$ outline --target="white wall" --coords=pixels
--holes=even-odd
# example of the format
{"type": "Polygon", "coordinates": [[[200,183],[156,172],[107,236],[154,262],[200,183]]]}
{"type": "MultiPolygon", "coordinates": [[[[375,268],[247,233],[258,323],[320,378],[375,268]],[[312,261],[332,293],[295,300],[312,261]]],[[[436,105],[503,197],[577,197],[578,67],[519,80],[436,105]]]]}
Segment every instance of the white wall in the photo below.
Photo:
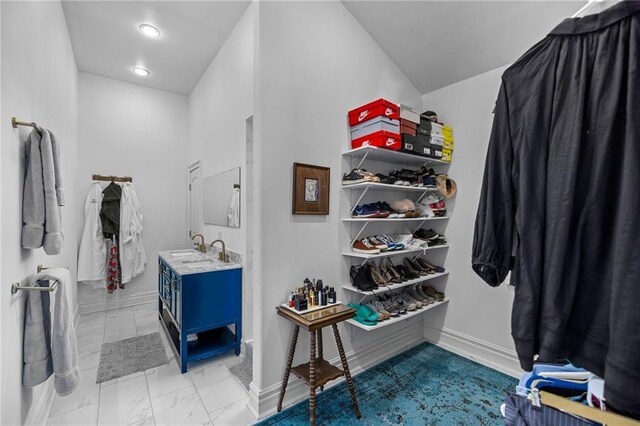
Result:
{"type": "MultiPolygon", "coordinates": [[[[189,113],[188,164],[201,160],[203,179],[236,167],[241,167],[241,223],[240,228],[201,224],[200,229],[208,243],[221,237],[229,248],[242,253],[246,260],[247,199],[246,195],[248,186],[246,168],[246,121],[253,113],[253,47],[254,4],[248,8],[189,96],[189,113]]],[[[252,334],[252,291],[245,272],[243,291],[243,338],[250,338],[252,334]]],[[[228,200],[220,200],[223,204],[228,204],[228,200]]]]}
{"type": "MultiPolygon", "coordinates": [[[[0,250],[2,254],[0,263],[2,290],[0,294],[0,311],[2,330],[2,362],[0,371],[2,394],[0,423],[8,425],[21,424],[28,418],[33,419],[36,411],[42,411],[43,384],[31,390],[22,387],[22,346],[25,300],[24,292],[11,297],[9,290],[11,283],[24,280],[27,276],[36,273],[37,264],[49,266],[67,266],[75,278],[76,255],[76,227],[79,205],[76,198],[75,166],[77,159],[77,71],[63,12],[60,2],[1,2],[1,94],[1,132],[0,163],[1,177],[0,202],[2,206],[0,250]],[[63,208],[63,227],[65,246],[61,256],[46,256],[42,250],[21,250],[21,219],[25,153],[24,142],[30,130],[24,128],[14,129],[9,125],[12,115],[22,120],[33,121],[53,131],[60,143],[66,204],[63,208]]],[[[75,280],[70,287],[74,306],[76,302],[75,280]]]]}
{"type": "MultiPolygon", "coordinates": [[[[186,247],[187,140],[186,131],[188,98],[185,96],[85,73],[79,73],[79,146],[76,178],[78,182],[76,196],[83,208],[87,192],[92,182],[91,174],[130,176],[142,207],[144,218],[143,240],[148,262],[145,272],[128,283],[125,289],[111,295],[100,289],[94,290],[87,284],[79,283],[79,303],[82,312],[102,309],[154,300],[157,292],[157,251],[186,247]]],[[[84,225],[83,212],[77,226],[79,239],[84,225]]]]}
{"type": "Polygon", "coordinates": [[[503,73],[506,67],[501,67],[422,96],[425,110],[437,111],[439,119],[452,126],[454,130],[455,148],[449,174],[458,184],[458,191],[446,235],[450,247],[445,266],[451,271],[445,291],[451,300],[446,309],[425,317],[425,336],[430,340],[439,342],[446,348],[477,360],[507,373],[517,375],[520,371],[515,355],[514,347],[510,332],[510,314],[514,293],[504,284],[498,288],[491,288],[476,275],[471,268],[471,252],[475,218],[483,175],[485,158],[493,119],[492,113],[503,73]]]}
{"type": "MultiPolygon", "coordinates": [[[[324,283],[338,288],[348,283],[347,262],[339,253],[349,245],[345,227],[340,219],[347,215],[347,201],[340,185],[343,169],[342,153],[349,149],[350,141],[346,119],[348,110],[381,97],[422,108],[421,95],[344,7],[340,2],[261,2],[260,7],[259,34],[259,65],[255,148],[261,200],[255,206],[261,217],[260,252],[260,269],[257,274],[256,290],[260,301],[254,312],[260,319],[260,328],[253,331],[260,365],[254,364],[254,393],[258,393],[260,402],[252,407],[263,415],[274,410],[290,337],[291,323],[277,316],[274,308],[284,301],[289,291],[308,277],[322,278],[324,283]],[[330,215],[326,216],[295,216],[291,214],[293,161],[331,167],[330,215]]],[[[379,361],[385,352],[389,354],[417,342],[422,336],[422,322],[410,321],[369,334],[357,333],[348,325],[339,326],[346,351],[352,354],[351,369],[355,370],[379,361]],[[393,337],[403,335],[401,342],[393,341],[393,337]],[[367,358],[362,351],[372,349],[367,358]],[[386,340],[390,345],[379,345],[386,340]]],[[[302,331],[294,363],[308,361],[308,336],[302,331]]],[[[331,332],[325,329],[325,357],[330,360],[338,355],[331,332]]],[[[306,397],[306,390],[294,387],[288,392],[286,402],[306,397]]],[[[341,287],[338,291],[340,300],[347,300],[341,287]]]]}

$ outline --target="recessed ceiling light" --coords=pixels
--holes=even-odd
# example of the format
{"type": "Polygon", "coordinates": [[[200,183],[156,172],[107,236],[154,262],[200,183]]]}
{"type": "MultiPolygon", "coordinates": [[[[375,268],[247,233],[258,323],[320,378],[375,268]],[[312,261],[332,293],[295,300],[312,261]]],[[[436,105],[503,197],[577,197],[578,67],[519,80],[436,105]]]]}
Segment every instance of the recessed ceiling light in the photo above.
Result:
{"type": "Polygon", "coordinates": [[[139,26],[139,30],[146,35],[153,38],[157,37],[160,35],[160,31],[155,27],[151,25],[147,24],[142,24],[139,26]]]}
{"type": "Polygon", "coordinates": [[[144,77],[148,76],[150,73],[147,69],[140,67],[134,67],[133,70],[133,72],[139,76],[144,77]]]}

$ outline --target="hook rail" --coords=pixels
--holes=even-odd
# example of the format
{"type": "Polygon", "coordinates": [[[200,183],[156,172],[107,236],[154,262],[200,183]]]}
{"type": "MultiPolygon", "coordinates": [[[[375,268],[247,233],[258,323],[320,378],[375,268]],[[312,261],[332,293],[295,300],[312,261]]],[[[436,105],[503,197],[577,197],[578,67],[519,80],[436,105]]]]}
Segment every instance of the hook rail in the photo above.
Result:
{"type": "Polygon", "coordinates": [[[18,126],[22,126],[31,127],[37,130],[39,130],[40,129],[38,125],[34,122],[27,122],[18,120],[16,117],[12,117],[11,121],[13,129],[14,128],[18,128],[18,126]]]}

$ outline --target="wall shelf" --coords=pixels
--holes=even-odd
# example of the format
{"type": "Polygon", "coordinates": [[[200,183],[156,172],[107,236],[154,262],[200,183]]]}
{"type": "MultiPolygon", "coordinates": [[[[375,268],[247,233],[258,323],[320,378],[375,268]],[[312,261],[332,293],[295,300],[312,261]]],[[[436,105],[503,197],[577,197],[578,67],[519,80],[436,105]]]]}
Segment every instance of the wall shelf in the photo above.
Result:
{"type": "Polygon", "coordinates": [[[407,312],[407,314],[403,315],[383,321],[378,322],[375,326],[368,326],[360,323],[353,319],[346,320],[346,323],[350,324],[358,328],[362,329],[366,331],[371,331],[383,328],[387,326],[401,322],[422,314],[432,309],[445,304],[449,302],[449,298],[445,298],[442,302],[436,302],[430,305],[414,310],[416,311],[407,312]]]}
{"type": "Polygon", "coordinates": [[[355,217],[341,219],[344,222],[415,222],[428,221],[447,220],[449,219],[448,215],[443,217],[430,217],[408,218],[353,218],[355,217]]]}
{"type": "Polygon", "coordinates": [[[445,272],[433,274],[426,276],[421,276],[420,278],[388,286],[381,287],[377,290],[373,291],[362,291],[350,284],[341,286],[345,290],[359,294],[363,296],[372,296],[387,292],[394,291],[401,288],[407,287],[423,282],[432,280],[443,276],[447,276],[450,272],[446,271],[445,272]]]}
{"type": "Polygon", "coordinates": [[[439,190],[437,188],[427,187],[411,186],[388,184],[368,182],[363,182],[361,183],[352,184],[346,185],[342,184],[342,188],[346,190],[359,189],[366,189],[379,191],[383,190],[387,191],[410,192],[436,192],[439,190]]]}
{"type": "Polygon", "coordinates": [[[393,250],[382,252],[378,254],[369,254],[359,253],[351,251],[342,253],[343,256],[352,257],[363,259],[374,259],[387,257],[392,256],[424,252],[432,250],[444,248],[448,248],[450,246],[447,244],[443,245],[438,245],[436,246],[418,249],[398,250],[393,250]]]}
{"type": "Polygon", "coordinates": [[[350,150],[342,154],[345,157],[357,158],[403,165],[408,166],[415,166],[419,167],[424,165],[425,167],[442,166],[446,166],[450,165],[450,162],[406,153],[402,152],[367,146],[350,150]]]}

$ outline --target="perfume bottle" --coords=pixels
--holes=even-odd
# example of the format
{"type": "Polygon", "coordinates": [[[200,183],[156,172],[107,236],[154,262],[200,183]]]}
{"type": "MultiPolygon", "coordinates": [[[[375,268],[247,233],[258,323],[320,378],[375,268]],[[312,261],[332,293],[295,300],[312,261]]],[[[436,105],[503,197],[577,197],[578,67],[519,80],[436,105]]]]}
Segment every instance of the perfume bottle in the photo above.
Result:
{"type": "Polygon", "coordinates": [[[320,305],[325,306],[327,305],[327,299],[328,301],[326,289],[323,289],[320,293],[320,305]]]}
{"type": "Polygon", "coordinates": [[[294,302],[295,297],[294,293],[292,290],[289,296],[288,305],[290,307],[295,307],[295,300],[294,302]]]}
{"type": "Polygon", "coordinates": [[[328,297],[328,303],[336,303],[336,292],[334,288],[332,287],[329,288],[328,297]]]}

